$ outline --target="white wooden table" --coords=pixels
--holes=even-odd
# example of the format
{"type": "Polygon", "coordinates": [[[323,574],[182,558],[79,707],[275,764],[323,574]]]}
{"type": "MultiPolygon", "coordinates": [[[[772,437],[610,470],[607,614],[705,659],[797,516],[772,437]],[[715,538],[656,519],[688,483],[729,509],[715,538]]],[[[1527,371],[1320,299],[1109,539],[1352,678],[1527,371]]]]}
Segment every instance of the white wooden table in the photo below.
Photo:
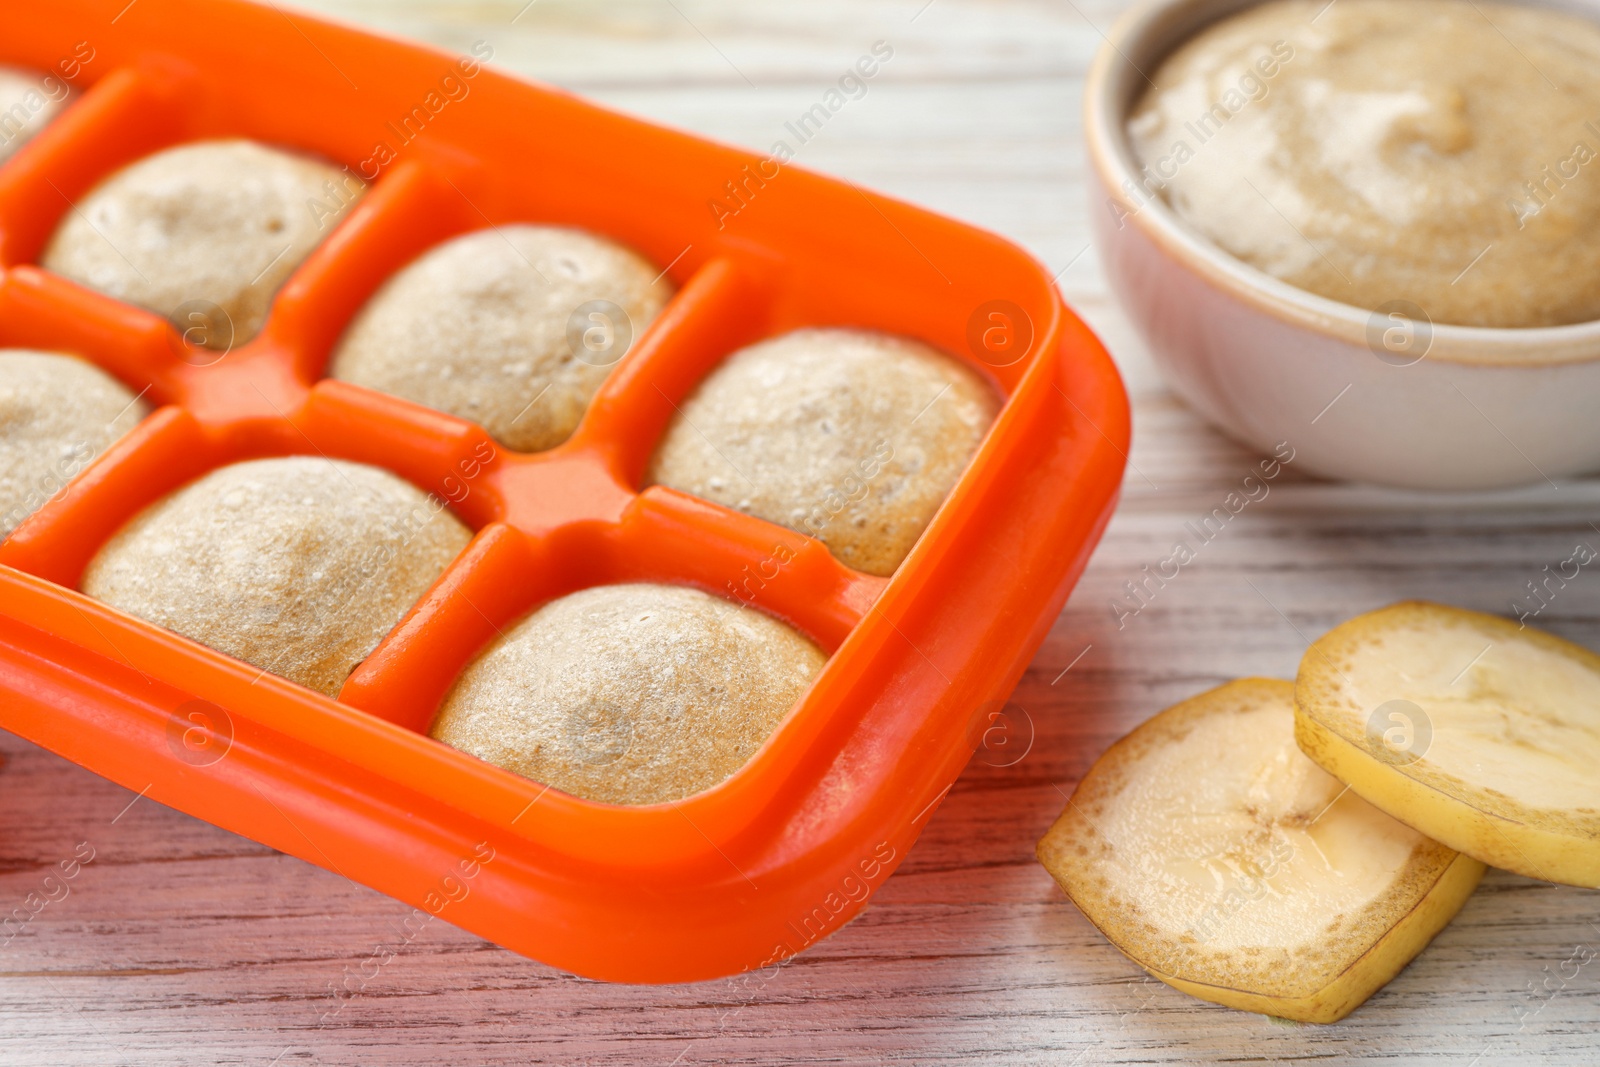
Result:
{"type": "MultiPolygon", "coordinates": [[[[667,988],[607,986],[561,974],[435,921],[334,1019],[330,988],[381,942],[394,942],[407,907],[321,870],[157,805],[5,734],[0,736],[0,912],[17,905],[85,841],[94,860],[0,952],[0,1064],[398,1064],[1179,1063],[1284,1060],[1481,1064],[1600,1062],[1600,963],[1562,967],[1576,946],[1600,947],[1600,895],[1493,872],[1453,925],[1394,982],[1342,1025],[1301,1027],[1196,1002],[1146,977],[1101,939],[1032,859],[1032,847],[1086,767],[1116,737],[1163,706],[1234,675],[1291,676],[1306,640],[1350,614],[1408,595],[1501,612],[1543,565],[1565,559],[1579,540],[1599,546],[1595,482],[1482,498],[1430,499],[1299,480],[1291,471],[1120,632],[1107,605],[1125,580],[1166,554],[1185,521],[1210,512],[1255,458],[1204,426],[1167,394],[1106,290],[1088,242],[1078,118],[1081,74],[1121,0],[609,0],[320,0],[312,6],[341,18],[459,50],[488,40],[499,64],[654,119],[762,150],[876,39],[892,43],[894,59],[797,160],[1010,235],[1060,272],[1061,289],[1114,349],[1136,401],[1136,442],[1122,506],[1093,564],[1014,697],[1037,729],[1028,757],[1005,769],[974,763],[933,818],[916,848],[861,918],[754,989],[728,981],[667,988]]],[[[1600,578],[1584,576],[1564,590],[1540,620],[1566,636],[1600,647],[1600,578]]]]}

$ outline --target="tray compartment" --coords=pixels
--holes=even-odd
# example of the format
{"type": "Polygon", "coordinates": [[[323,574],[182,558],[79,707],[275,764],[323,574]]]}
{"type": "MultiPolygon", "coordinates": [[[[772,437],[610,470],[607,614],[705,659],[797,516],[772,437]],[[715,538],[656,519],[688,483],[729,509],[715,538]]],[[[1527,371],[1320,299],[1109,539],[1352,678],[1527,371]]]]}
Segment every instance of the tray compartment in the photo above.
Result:
{"type": "Polygon", "coordinates": [[[61,220],[94,185],[121,166],[181,141],[191,113],[186,101],[193,98],[194,82],[165,62],[120,67],[96,81],[0,169],[0,263],[7,267],[36,261],[61,220]]]}

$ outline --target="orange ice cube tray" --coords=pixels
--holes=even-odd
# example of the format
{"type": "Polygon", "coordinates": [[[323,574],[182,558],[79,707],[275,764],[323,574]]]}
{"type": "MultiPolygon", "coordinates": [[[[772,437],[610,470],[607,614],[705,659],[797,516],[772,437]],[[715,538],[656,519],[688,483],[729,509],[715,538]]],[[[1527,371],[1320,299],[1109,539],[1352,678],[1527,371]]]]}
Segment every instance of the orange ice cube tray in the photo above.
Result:
{"type": "Polygon", "coordinates": [[[1048,631],[1114,508],[1129,432],[1126,394],[1102,345],[1064,305],[1047,271],[1014,245],[968,226],[791,166],[628,118],[457,57],[279,10],[230,0],[56,0],[9,9],[0,60],[71,80],[75,102],[0,170],[0,345],[78,352],[144,395],[155,410],[0,544],[0,725],[143,795],[363,883],[520,953],[595,979],[656,982],[702,979],[773,964],[850,921],[903,858],[1048,631]],[[501,630],[550,597],[622,580],[687,583],[781,616],[820,643],[831,659],[785,721],[743,769],[715,788],[673,804],[615,807],[569,796],[432,741],[425,730],[454,677],[501,630]],[[212,468],[250,458],[306,454],[383,466],[438,497],[477,532],[471,544],[350,678],[335,701],[112,609],[75,591],[92,554],[139,510],[212,468]],[[640,487],[645,466],[677,403],[729,352],[768,336],[815,324],[855,326],[920,337],[979,368],[1007,400],[975,458],[909,557],[887,581],[846,568],[818,541],[675,491],[640,487]],[[545,454],[511,454],[473,424],[322,375],[345,324],[387,277],[430,246],[476,228],[516,222],[574,225],[617,238],[668,268],[679,292],[618,364],[570,441],[545,454]],[[322,156],[374,180],[278,293],[264,331],[222,358],[190,348],[165,318],[81,288],[34,265],[57,224],[96,183],[121,166],[182,141],[241,136],[322,156]]]}

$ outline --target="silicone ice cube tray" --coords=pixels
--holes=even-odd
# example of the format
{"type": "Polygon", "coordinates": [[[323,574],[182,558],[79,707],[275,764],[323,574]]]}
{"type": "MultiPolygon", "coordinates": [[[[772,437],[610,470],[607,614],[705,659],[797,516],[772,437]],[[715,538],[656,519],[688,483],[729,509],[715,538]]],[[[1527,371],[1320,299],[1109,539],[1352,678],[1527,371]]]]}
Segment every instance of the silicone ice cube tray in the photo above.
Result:
{"type": "Polygon", "coordinates": [[[1114,506],[1129,432],[1126,398],[1110,359],[1033,259],[999,238],[840,182],[647,124],[452,56],[278,10],[229,0],[60,0],[10,9],[0,60],[70,78],[78,99],[0,171],[0,345],[78,352],[143,394],[157,409],[0,544],[0,725],[144,795],[371,886],[509,948],[585,976],[628,981],[696,980],[775,963],[851,919],[905,855],[1060,610],[1114,506]],[[621,808],[570,797],[432,741],[425,729],[454,676],[497,632],[546,599],[594,584],[635,580],[689,583],[780,616],[812,636],[832,657],[809,691],[750,763],[720,786],[674,804],[621,808]],[[113,610],[74,591],[87,561],[120,525],[163,495],[222,463],[287,454],[328,455],[385,467],[441,498],[477,532],[471,544],[332,700],[113,610]],[[807,324],[860,326],[919,337],[971,362],[1007,399],[975,459],[908,559],[888,581],[846,569],[815,540],[673,491],[640,487],[642,471],[677,402],[721,359],[744,344],[807,324]],[[474,228],[519,221],[574,225],[616,237],[669,268],[680,292],[616,367],[573,438],[547,454],[509,454],[473,424],[321,376],[343,326],[388,275],[431,245],[474,228]],[[92,185],[123,164],[183,141],[236,135],[320,155],[374,180],[364,197],[280,290],[263,333],[222,357],[190,348],[166,319],[86,290],[33,265],[57,224],[92,185]],[[735,215],[710,207],[738,191],[745,206],[735,215]]]}

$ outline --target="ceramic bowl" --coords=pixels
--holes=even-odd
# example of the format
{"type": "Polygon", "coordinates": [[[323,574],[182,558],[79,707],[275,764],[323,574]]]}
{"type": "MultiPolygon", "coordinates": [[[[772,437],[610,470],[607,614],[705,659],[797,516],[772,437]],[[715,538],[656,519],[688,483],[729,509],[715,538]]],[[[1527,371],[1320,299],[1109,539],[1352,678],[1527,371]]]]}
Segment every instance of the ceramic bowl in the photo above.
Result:
{"type": "MultiPolygon", "coordinates": [[[[1130,11],[1112,30],[1092,65],[1086,86],[1085,125],[1091,168],[1091,214],[1098,248],[1113,289],[1150,348],[1167,380],[1193,407],[1228,434],[1264,451],[1292,446],[1295,468],[1335,478],[1413,488],[1480,489],[1549,482],[1600,469],[1600,321],[1546,328],[1508,329],[1431,324],[1413,306],[1370,311],[1299,290],[1230,256],[1187,227],[1160,198],[1146,194],[1126,131],[1127,116],[1162,58],[1204,26],[1251,5],[1252,0],[1152,0],[1130,11]]],[[[1598,0],[1554,5],[1600,18],[1598,0]]]]}

